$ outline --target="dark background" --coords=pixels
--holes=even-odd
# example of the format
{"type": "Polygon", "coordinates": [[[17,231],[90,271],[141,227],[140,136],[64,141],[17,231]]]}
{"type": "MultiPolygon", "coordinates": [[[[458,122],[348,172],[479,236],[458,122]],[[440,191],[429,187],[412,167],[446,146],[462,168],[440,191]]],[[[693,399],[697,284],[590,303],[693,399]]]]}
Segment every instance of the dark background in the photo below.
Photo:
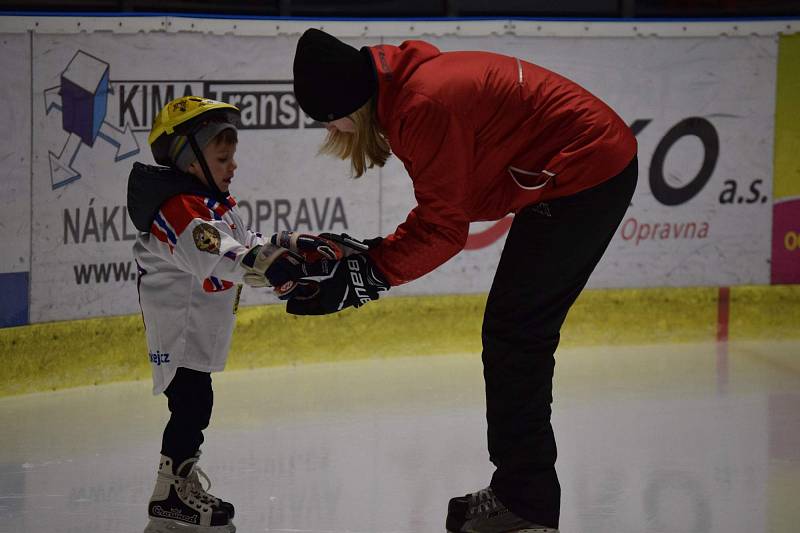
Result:
{"type": "Polygon", "coordinates": [[[587,18],[666,18],[687,17],[712,18],[800,16],[800,0],[262,0],[191,0],[97,0],[69,1],[65,0],[27,1],[0,0],[0,11],[139,13],[171,13],[261,16],[310,17],[369,17],[382,18],[415,17],[433,18],[444,17],[564,17],[587,18]]]}

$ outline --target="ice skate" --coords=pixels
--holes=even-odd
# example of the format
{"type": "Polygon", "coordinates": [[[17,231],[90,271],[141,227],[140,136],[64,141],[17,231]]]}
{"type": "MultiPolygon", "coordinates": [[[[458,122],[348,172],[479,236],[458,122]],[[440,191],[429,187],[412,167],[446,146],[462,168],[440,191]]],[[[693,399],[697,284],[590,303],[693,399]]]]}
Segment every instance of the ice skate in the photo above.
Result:
{"type": "Polygon", "coordinates": [[[234,512],[232,505],[206,492],[200,481],[200,475],[210,484],[208,478],[196,464],[199,457],[199,453],[175,468],[171,458],[162,455],[155,488],[148,506],[149,522],[144,533],[170,533],[174,532],[197,533],[233,533],[237,530],[231,520],[234,512]]]}
{"type": "Polygon", "coordinates": [[[489,487],[474,493],[451,499],[448,506],[448,515],[446,521],[446,529],[448,533],[558,533],[557,529],[534,524],[514,514],[501,502],[497,498],[492,489],[489,487]]]}
{"type": "Polygon", "coordinates": [[[187,468],[193,465],[188,476],[188,481],[195,483],[202,497],[210,503],[222,508],[227,512],[230,519],[234,519],[235,509],[232,503],[223,500],[209,493],[202,486],[199,479],[200,475],[205,479],[210,490],[210,481],[207,475],[196,464],[200,457],[202,451],[198,450],[193,459],[190,459],[182,465],[183,468],[187,468]]]}

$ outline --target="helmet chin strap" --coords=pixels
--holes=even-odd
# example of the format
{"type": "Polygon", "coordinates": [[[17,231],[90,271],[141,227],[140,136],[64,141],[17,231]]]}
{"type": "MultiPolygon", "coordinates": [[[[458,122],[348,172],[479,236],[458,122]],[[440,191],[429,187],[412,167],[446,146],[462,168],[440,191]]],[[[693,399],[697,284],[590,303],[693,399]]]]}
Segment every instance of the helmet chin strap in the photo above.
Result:
{"type": "Polygon", "coordinates": [[[209,187],[216,198],[219,202],[227,205],[227,199],[215,182],[212,174],[205,158],[196,140],[193,132],[190,132],[187,136],[191,147],[201,167],[209,187]]]}

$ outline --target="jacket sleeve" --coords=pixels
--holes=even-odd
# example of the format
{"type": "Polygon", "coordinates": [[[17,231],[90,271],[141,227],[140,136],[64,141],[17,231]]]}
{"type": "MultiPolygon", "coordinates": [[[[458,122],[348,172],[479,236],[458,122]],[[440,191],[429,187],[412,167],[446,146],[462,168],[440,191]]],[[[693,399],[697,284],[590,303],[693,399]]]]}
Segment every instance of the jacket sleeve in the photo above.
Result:
{"type": "Polygon", "coordinates": [[[391,285],[399,285],[420,277],[444,263],[463,249],[469,233],[469,216],[464,210],[466,185],[471,173],[474,150],[474,135],[462,115],[422,95],[414,95],[407,104],[399,108],[396,114],[402,122],[396,139],[389,139],[393,152],[402,160],[413,183],[417,205],[402,224],[378,246],[368,253],[391,285]]]}
{"type": "Polygon", "coordinates": [[[163,204],[156,216],[150,233],[162,243],[160,256],[182,270],[192,274],[202,283],[205,290],[211,292],[225,290],[242,281],[244,270],[240,264],[250,247],[258,242],[256,234],[248,235],[248,243],[241,243],[235,237],[234,230],[212,201],[198,196],[180,195],[172,198],[163,204]]]}

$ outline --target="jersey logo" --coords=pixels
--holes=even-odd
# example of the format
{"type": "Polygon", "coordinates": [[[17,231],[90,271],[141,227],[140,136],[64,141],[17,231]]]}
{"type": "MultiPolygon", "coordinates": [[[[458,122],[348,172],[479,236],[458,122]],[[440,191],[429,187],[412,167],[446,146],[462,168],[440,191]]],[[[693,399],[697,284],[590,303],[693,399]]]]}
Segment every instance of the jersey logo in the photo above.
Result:
{"type": "Polygon", "coordinates": [[[221,240],[219,231],[214,227],[209,224],[201,223],[196,226],[192,232],[195,244],[198,249],[212,254],[219,255],[220,251],[220,246],[221,240]]]}
{"type": "Polygon", "coordinates": [[[169,360],[170,354],[168,353],[162,353],[158,350],[155,352],[150,352],[149,355],[150,362],[158,366],[165,364],[171,363],[170,358],[169,360]]]}

